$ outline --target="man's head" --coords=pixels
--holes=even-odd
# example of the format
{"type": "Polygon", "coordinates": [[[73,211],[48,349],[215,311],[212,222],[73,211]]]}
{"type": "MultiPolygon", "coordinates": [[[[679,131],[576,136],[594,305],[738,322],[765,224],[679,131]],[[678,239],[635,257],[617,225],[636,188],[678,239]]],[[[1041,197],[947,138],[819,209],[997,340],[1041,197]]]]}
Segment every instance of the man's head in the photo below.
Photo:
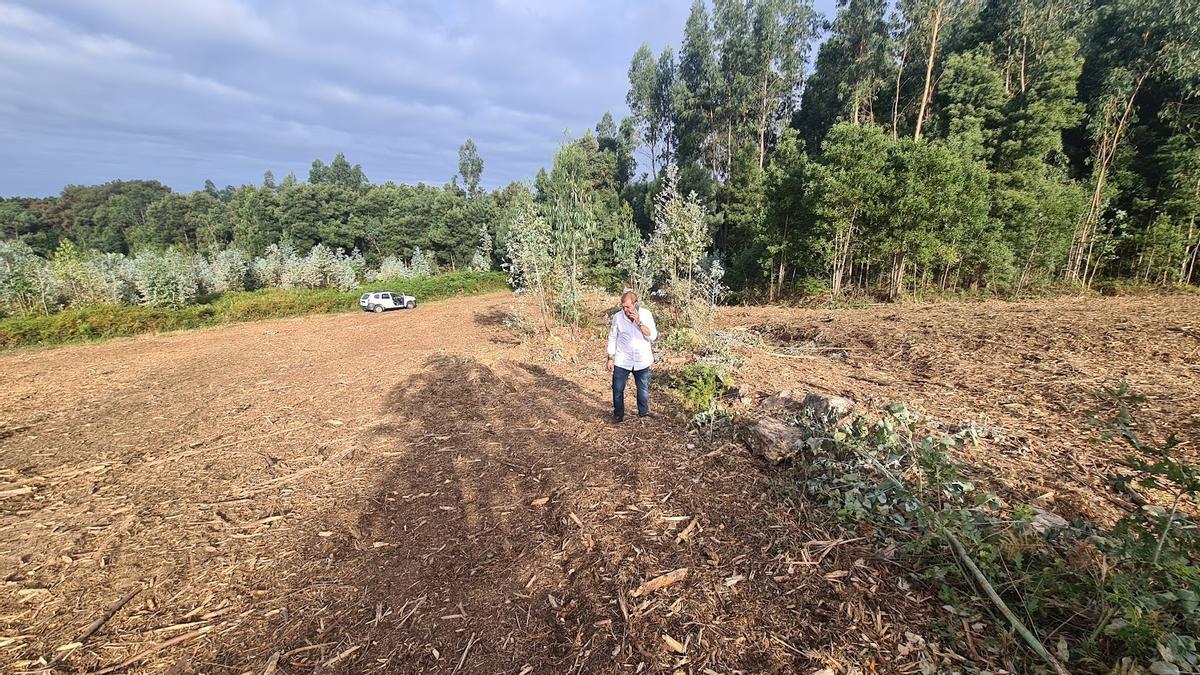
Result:
{"type": "Polygon", "coordinates": [[[632,321],[637,321],[638,313],[637,304],[637,295],[632,291],[625,291],[621,297],[621,307],[624,314],[632,321]]]}

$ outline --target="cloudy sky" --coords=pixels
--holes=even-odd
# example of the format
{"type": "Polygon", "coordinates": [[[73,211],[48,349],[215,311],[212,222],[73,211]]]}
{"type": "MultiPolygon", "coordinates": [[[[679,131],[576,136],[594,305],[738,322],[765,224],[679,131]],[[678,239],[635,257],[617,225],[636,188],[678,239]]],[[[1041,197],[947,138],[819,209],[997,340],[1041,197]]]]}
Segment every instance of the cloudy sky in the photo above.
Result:
{"type": "MultiPolygon", "coordinates": [[[[626,71],[634,50],[644,40],[657,52],[667,43],[678,45],[691,0],[338,0],[75,0],[0,0],[0,196],[56,194],[65,184],[94,184],[114,179],[155,178],[182,192],[198,189],[208,177],[219,185],[258,182],[268,168],[280,179],[292,170],[303,180],[314,157],[328,161],[340,150],[375,182],[444,182],[457,171],[457,148],[467,136],[474,139],[485,162],[483,181],[488,188],[529,178],[548,161],[566,133],[581,135],[608,109],[618,118],[625,113],[626,71]]],[[[818,9],[829,11],[833,0],[819,0],[818,9]]]]}

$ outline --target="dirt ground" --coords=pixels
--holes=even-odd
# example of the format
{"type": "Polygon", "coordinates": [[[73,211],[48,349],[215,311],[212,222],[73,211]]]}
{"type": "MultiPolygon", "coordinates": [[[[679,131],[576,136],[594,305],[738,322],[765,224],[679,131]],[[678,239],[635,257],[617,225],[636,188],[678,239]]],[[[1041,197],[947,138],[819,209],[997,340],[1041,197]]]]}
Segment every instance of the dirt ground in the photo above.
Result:
{"type": "MultiPolygon", "coordinates": [[[[915,307],[886,305],[850,310],[788,310],[777,308],[731,308],[722,314],[720,326],[734,335],[755,335],[758,348],[749,350],[739,376],[756,398],[785,389],[845,395],[873,411],[897,401],[934,418],[932,426],[951,430],[972,422],[988,441],[956,458],[976,468],[976,475],[1011,497],[1053,503],[1062,514],[1102,518],[1114,512],[1096,496],[1108,493],[1102,482],[1120,454],[1093,442],[1097,434],[1085,418],[1102,404],[1095,392],[1123,381],[1147,399],[1136,418],[1142,432],[1160,440],[1172,432],[1185,441],[1200,438],[1200,297],[1174,296],[1147,298],[1065,298],[1036,302],[950,303],[915,307]]],[[[1200,459],[1200,449],[1187,442],[1179,452],[1200,459]]]]}
{"type": "MultiPolygon", "coordinates": [[[[413,312],[308,317],[0,357],[0,672],[394,672],[558,673],[563,672],[908,672],[955,667],[971,638],[923,632],[933,602],[923,590],[896,585],[885,560],[856,541],[833,536],[828,517],[777,500],[778,475],[737,444],[710,440],[670,411],[661,388],[654,393],[660,414],[645,424],[611,425],[601,340],[525,340],[505,325],[513,298],[502,294],[428,304],[413,312]]],[[[1109,457],[1088,445],[1082,419],[1097,385],[1124,377],[1148,398],[1146,424],[1194,438],[1200,425],[1200,302],[1191,297],[876,307],[837,311],[729,308],[717,320],[725,334],[756,337],[738,346],[744,415],[761,396],[783,389],[844,394],[868,408],[899,399],[949,425],[973,420],[1000,439],[970,459],[975,469],[1014,493],[1087,513],[1109,457]]],[[[991,621],[980,617],[963,630],[993,632],[991,621]]]]}

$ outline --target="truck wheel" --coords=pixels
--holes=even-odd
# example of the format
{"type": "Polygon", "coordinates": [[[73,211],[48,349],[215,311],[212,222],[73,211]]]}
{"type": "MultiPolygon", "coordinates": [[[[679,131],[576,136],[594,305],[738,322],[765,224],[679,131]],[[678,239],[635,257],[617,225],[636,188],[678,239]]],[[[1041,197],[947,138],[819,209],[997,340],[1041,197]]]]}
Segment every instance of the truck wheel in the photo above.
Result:
{"type": "Polygon", "coordinates": [[[414,309],[415,307],[415,301],[409,300],[406,304],[406,308],[409,309],[414,309]]]}
{"type": "Polygon", "coordinates": [[[375,313],[381,313],[385,310],[384,309],[381,305],[374,305],[372,309],[375,313]]]}

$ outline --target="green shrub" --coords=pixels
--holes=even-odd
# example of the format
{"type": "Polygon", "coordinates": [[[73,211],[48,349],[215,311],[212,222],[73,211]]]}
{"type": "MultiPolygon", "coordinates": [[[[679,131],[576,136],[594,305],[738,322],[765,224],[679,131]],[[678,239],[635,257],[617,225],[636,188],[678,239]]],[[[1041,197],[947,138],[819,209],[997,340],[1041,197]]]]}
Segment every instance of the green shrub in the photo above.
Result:
{"type": "Polygon", "coordinates": [[[702,364],[693,364],[676,373],[672,379],[672,386],[678,392],[684,407],[689,413],[694,413],[712,410],[718,397],[726,393],[734,385],[731,377],[725,370],[702,364]]]}
{"type": "Polygon", "coordinates": [[[685,327],[671,329],[660,341],[662,347],[669,350],[681,352],[685,352],[690,351],[697,347],[700,343],[694,331],[685,327]]]}
{"type": "Polygon", "coordinates": [[[819,277],[805,277],[789,285],[784,291],[789,294],[794,294],[798,296],[802,299],[817,298],[821,298],[828,299],[832,293],[829,278],[819,277]]]}

